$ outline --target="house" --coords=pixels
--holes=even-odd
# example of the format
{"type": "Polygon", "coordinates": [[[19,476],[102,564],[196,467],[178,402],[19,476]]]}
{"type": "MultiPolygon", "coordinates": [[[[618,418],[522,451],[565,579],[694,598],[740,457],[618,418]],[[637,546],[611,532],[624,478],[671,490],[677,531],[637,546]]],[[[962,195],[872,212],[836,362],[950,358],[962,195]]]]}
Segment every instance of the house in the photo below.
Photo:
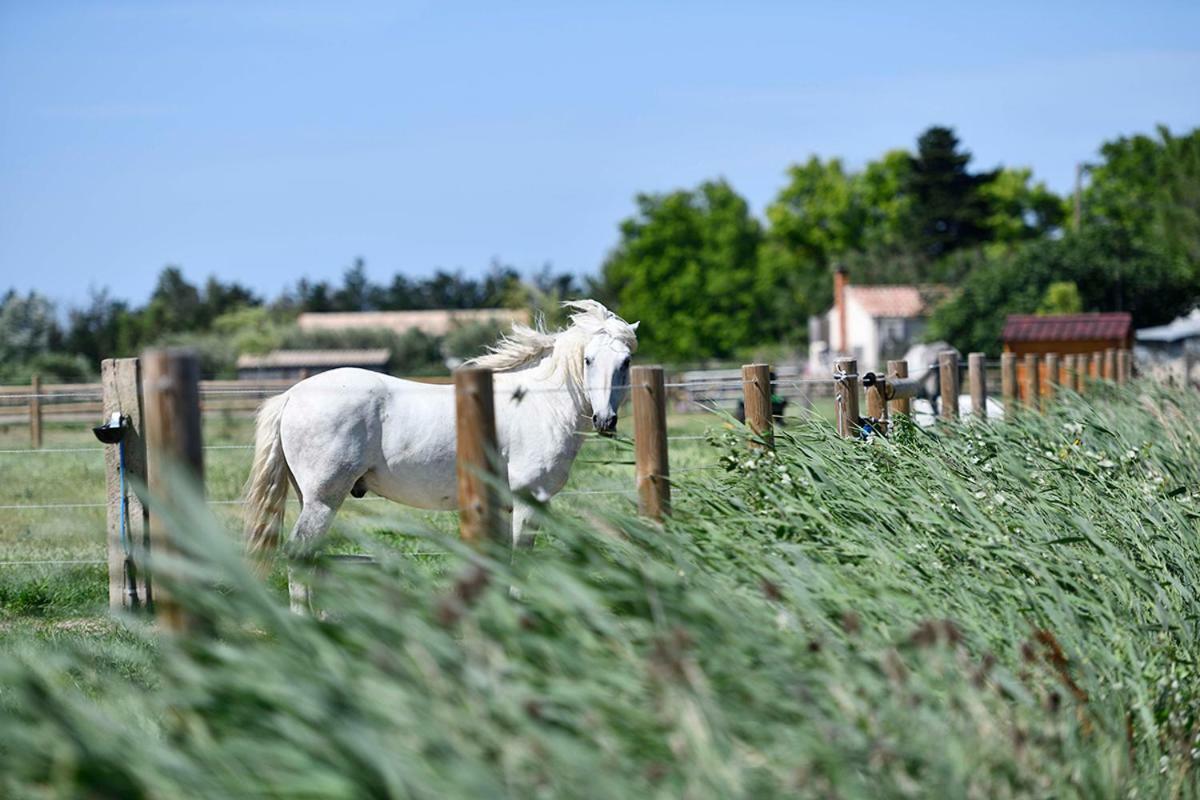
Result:
{"type": "Polygon", "coordinates": [[[919,340],[925,330],[929,312],[948,292],[940,286],[888,285],[857,286],[849,284],[846,270],[838,268],[834,276],[834,305],[825,315],[810,318],[810,345],[809,368],[811,373],[827,372],[836,356],[850,356],[857,359],[860,370],[879,370],[885,368],[887,360],[901,358],[913,343],[919,340]]]}
{"type": "Polygon", "coordinates": [[[1110,349],[1130,349],[1133,343],[1131,314],[1125,312],[1108,312],[1059,315],[1007,315],[1002,337],[1004,351],[1019,354],[1089,354],[1110,349]]]}
{"type": "Polygon", "coordinates": [[[243,380],[288,379],[299,380],[327,370],[343,367],[356,367],[385,373],[390,357],[390,352],[386,347],[361,350],[277,350],[262,356],[243,354],[237,360],[238,379],[243,380]]]}
{"type": "Polygon", "coordinates": [[[306,331],[335,331],[357,329],[386,329],[401,335],[414,329],[435,337],[444,336],[456,327],[481,322],[493,323],[507,329],[514,323],[530,324],[530,311],[522,309],[489,308],[485,309],[451,309],[404,311],[328,312],[306,312],[299,315],[297,322],[299,329],[306,331]]]}
{"type": "Polygon", "coordinates": [[[1162,358],[1171,358],[1182,357],[1186,352],[1200,353],[1200,306],[1186,316],[1180,317],[1165,325],[1144,328],[1136,330],[1136,342],[1139,353],[1162,358]]]}
{"type": "Polygon", "coordinates": [[[1165,382],[1190,385],[1198,381],[1197,369],[1200,365],[1200,306],[1186,316],[1180,317],[1165,325],[1143,328],[1136,331],[1135,358],[1143,373],[1165,382]]]}

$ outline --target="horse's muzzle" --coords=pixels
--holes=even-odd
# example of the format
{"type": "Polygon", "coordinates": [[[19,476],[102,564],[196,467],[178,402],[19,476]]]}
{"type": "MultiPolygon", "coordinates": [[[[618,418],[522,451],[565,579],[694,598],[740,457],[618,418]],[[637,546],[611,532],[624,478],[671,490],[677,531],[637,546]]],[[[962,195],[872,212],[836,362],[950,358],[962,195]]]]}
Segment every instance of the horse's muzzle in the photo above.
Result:
{"type": "Polygon", "coordinates": [[[611,436],[615,435],[618,422],[618,418],[616,414],[603,416],[599,414],[592,414],[592,421],[596,431],[603,436],[611,436]]]}

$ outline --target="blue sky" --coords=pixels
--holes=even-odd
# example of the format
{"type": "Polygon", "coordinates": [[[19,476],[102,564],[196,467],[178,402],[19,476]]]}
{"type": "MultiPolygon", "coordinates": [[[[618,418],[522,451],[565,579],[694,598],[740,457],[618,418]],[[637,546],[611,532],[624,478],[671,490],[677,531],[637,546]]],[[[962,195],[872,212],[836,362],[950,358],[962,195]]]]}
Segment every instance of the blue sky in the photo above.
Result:
{"type": "Polygon", "coordinates": [[[1092,157],[1101,141],[1164,123],[1179,131],[1200,125],[1200,3],[879,3],[503,3],[47,2],[0,0],[0,288],[36,289],[64,302],[82,301],[89,286],[108,286],[117,296],[142,301],[164,263],[180,264],[193,281],[214,273],[272,295],[301,277],[335,279],[359,255],[375,279],[442,268],[478,273],[495,257],[529,271],[544,263],[582,274],[598,269],[638,191],[665,191],[724,175],[760,212],[783,183],[787,165],[819,153],[858,165],[892,147],[907,146],[931,123],[952,125],[982,167],[1025,164],[1057,191],[1070,189],[1075,162],[1092,157]]]}

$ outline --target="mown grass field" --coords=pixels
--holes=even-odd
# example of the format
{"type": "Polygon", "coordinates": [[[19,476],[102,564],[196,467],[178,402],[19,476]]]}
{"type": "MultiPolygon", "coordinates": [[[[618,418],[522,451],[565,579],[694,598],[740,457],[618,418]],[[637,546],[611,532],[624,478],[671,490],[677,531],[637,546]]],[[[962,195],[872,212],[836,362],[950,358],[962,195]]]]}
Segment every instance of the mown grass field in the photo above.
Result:
{"type": "MultiPolygon", "coordinates": [[[[795,423],[779,436],[774,455],[750,450],[740,429],[681,419],[672,433],[710,437],[673,443],[677,509],[663,527],[640,521],[619,498],[564,504],[545,513],[539,547],[513,561],[503,549],[474,556],[438,533],[453,530],[453,516],[431,520],[376,516],[367,504],[343,525],[344,541],[379,555],[379,569],[329,567],[317,587],[326,618],[292,616],[277,584],[264,586],[247,572],[222,522],[195,502],[185,515],[197,546],[179,596],[210,628],[190,638],[162,637],[140,622],[101,623],[81,600],[72,613],[6,611],[6,644],[0,652],[0,793],[5,796],[200,797],[1196,797],[1200,746],[1200,489],[1200,403],[1195,395],[1140,384],[1127,391],[1105,389],[1011,424],[962,424],[930,433],[901,425],[889,440],[839,441],[825,419],[795,423]],[[403,552],[436,542],[447,552],[428,564],[403,552]]],[[[626,466],[581,464],[572,488],[612,481],[626,466]]],[[[214,466],[207,492],[235,491],[242,478],[225,483],[214,466]]]]}

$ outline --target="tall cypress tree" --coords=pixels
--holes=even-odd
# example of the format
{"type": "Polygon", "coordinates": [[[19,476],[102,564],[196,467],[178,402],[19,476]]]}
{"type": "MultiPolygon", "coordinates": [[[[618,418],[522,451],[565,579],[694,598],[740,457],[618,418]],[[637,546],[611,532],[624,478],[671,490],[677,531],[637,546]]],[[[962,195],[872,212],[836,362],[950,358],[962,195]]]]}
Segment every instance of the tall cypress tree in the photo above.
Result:
{"type": "Polygon", "coordinates": [[[967,168],[972,156],[969,152],[958,148],[960,144],[952,129],[934,125],[918,138],[917,156],[911,158],[905,189],[911,200],[912,227],[911,236],[921,252],[935,259],[961,248],[981,244],[990,238],[988,201],[979,189],[996,177],[996,171],[971,174],[967,168]]]}

